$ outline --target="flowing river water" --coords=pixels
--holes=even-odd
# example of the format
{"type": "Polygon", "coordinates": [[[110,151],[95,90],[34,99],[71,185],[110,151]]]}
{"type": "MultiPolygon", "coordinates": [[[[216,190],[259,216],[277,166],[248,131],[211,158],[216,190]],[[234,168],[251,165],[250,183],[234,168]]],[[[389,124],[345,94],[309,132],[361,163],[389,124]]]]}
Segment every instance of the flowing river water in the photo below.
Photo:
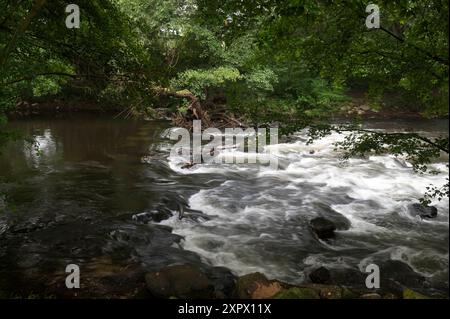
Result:
{"type": "MultiPolygon", "coordinates": [[[[442,185],[448,175],[448,158],[442,158],[431,166],[440,172],[436,174],[416,174],[405,160],[387,155],[373,156],[342,161],[341,155],[332,144],[343,137],[335,133],[307,146],[305,134],[300,132],[286,142],[280,142],[275,152],[279,163],[278,170],[267,165],[245,164],[202,164],[182,169],[184,162],[178,156],[169,156],[172,143],[166,136],[170,123],[135,121],[75,114],[66,118],[44,117],[17,120],[9,123],[7,128],[22,133],[22,138],[8,144],[0,156],[0,296],[2,291],[30,294],[63,283],[65,265],[72,263],[79,264],[93,291],[104,289],[111,296],[123,296],[133,280],[138,284],[140,276],[130,276],[136,268],[155,269],[174,263],[194,263],[226,267],[237,275],[260,271],[268,277],[292,283],[308,282],[307,273],[320,266],[337,271],[352,269],[363,271],[367,264],[398,260],[408,265],[418,274],[426,278],[425,291],[446,293],[448,286],[449,199],[431,203],[439,209],[436,219],[421,219],[411,214],[408,206],[417,202],[430,184],[442,185]],[[309,229],[309,220],[319,216],[325,217],[339,225],[335,238],[328,241],[318,240],[309,229]],[[126,272],[127,276],[115,277],[109,275],[126,272]],[[179,210],[184,211],[185,218],[179,219],[179,210]]],[[[431,136],[448,133],[448,120],[406,121],[367,121],[366,128],[401,131],[418,131],[431,136]]]]}

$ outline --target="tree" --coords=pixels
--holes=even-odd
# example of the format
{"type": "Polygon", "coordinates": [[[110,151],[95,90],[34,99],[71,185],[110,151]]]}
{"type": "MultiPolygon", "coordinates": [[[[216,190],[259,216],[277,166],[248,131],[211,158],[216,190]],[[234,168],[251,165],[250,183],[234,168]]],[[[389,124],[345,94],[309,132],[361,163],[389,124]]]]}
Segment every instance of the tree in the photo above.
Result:
{"type": "Polygon", "coordinates": [[[396,92],[409,108],[415,108],[426,116],[448,116],[448,2],[438,0],[422,1],[398,0],[377,2],[381,11],[381,25],[379,29],[366,29],[366,1],[264,0],[247,1],[235,0],[82,0],[77,2],[81,10],[81,28],[70,30],[64,25],[65,7],[71,2],[64,0],[25,0],[21,1],[3,1],[0,5],[0,84],[0,111],[15,106],[20,100],[57,97],[64,100],[80,99],[122,105],[125,112],[154,115],[161,106],[170,110],[176,123],[186,125],[194,118],[201,118],[208,124],[218,126],[242,125],[265,126],[278,122],[283,134],[309,127],[311,138],[317,138],[334,131],[352,131],[346,142],[338,146],[345,148],[350,156],[384,152],[407,156],[417,169],[424,169],[427,163],[442,152],[448,153],[448,138],[427,139],[417,134],[393,134],[362,131],[358,125],[340,126],[330,125],[332,117],[348,99],[345,91],[357,87],[365,91],[373,110],[383,107],[385,93],[396,92]]]}

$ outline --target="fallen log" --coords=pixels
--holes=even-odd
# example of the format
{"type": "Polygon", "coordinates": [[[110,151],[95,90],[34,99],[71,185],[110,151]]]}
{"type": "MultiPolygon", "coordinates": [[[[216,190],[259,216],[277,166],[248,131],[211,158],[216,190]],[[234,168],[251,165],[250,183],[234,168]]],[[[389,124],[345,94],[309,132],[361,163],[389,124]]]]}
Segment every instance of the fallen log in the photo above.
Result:
{"type": "MultiPolygon", "coordinates": [[[[157,96],[166,96],[178,98],[188,99],[189,101],[188,110],[192,111],[193,119],[201,120],[205,126],[210,126],[211,124],[209,117],[207,112],[203,110],[200,99],[191,92],[189,90],[173,91],[167,88],[160,87],[156,87],[154,90],[157,96]]],[[[180,121],[180,118],[177,119],[180,121]]]]}

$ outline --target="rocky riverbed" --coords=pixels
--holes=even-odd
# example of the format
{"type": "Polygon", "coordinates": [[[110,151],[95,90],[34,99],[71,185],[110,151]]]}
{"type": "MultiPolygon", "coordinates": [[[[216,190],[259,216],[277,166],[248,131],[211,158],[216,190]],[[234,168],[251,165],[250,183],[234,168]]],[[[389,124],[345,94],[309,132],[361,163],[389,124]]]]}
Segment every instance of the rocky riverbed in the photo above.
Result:
{"type": "MultiPolygon", "coordinates": [[[[381,289],[369,289],[364,286],[367,274],[351,269],[336,271],[321,267],[312,270],[303,284],[296,285],[269,278],[259,272],[238,276],[225,267],[214,267],[203,261],[195,253],[184,250],[181,245],[182,237],[173,233],[170,227],[154,224],[153,218],[160,222],[164,217],[169,218],[170,213],[154,213],[144,216],[132,216],[129,222],[115,225],[107,230],[98,225],[90,218],[73,218],[63,215],[59,215],[52,219],[35,218],[29,219],[25,222],[10,225],[3,218],[1,238],[3,248],[13,249],[15,247],[19,253],[15,257],[17,267],[7,275],[3,264],[2,271],[2,289],[0,293],[1,298],[28,298],[32,297],[61,298],[185,298],[189,299],[204,298],[220,299],[227,298],[250,299],[280,298],[285,299],[339,299],[356,298],[375,299],[386,298],[390,299],[409,298],[446,298],[442,293],[426,296],[420,292],[423,288],[425,278],[419,275],[408,265],[399,261],[388,261],[380,266],[387,275],[381,275],[381,289]],[[70,290],[65,287],[66,272],[54,268],[55,261],[65,253],[81,263],[82,275],[82,289],[70,290]],[[91,228],[91,237],[100,236],[102,232],[109,231],[101,251],[91,247],[87,241],[65,250],[63,241],[72,240],[82,234],[76,229],[84,231],[91,228]],[[67,231],[63,240],[54,241],[51,249],[39,242],[60,227],[66,227],[67,231]],[[44,250],[53,251],[45,260],[41,254],[44,250]]],[[[336,226],[329,220],[311,223],[311,230],[323,239],[332,237],[336,226]],[[327,228],[325,233],[323,227],[327,228]]],[[[3,258],[7,252],[3,249],[3,258]]]]}

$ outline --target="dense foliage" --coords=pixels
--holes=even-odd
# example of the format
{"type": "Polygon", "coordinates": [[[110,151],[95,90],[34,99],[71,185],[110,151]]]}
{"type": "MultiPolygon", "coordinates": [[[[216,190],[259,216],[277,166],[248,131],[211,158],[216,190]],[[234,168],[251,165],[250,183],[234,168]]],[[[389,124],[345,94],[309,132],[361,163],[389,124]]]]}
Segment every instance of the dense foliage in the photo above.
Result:
{"type": "Polygon", "coordinates": [[[0,9],[2,13],[0,28],[1,57],[0,61],[2,90],[0,101],[3,108],[14,105],[19,100],[59,94],[66,99],[78,97],[110,100],[124,105],[135,104],[151,106],[151,87],[157,85],[179,90],[188,89],[205,101],[212,101],[216,96],[226,97],[227,106],[236,108],[247,115],[275,111],[290,111],[301,117],[306,114],[317,117],[334,110],[336,105],[345,101],[344,90],[351,88],[359,88],[365,91],[375,109],[382,106],[384,92],[399,93],[405,100],[429,115],[445,115],[448,111],[448,1],[378,1],[381,13],[381,28],[369,30],[365,25],[365,1],[333,1],[329,2],[286,0],[227,1],[161,0],[145,1],[141,0],[77,1],[81,11],[81,28],[68,30],[65,25],[65,7],[72,1],[54,0],[2,1],[0,9]]]}
{"type": "MultiPolygon", "coordinates": [[[[357,91],[363,93],[372,110],[377,111],[401,106],[427,116],[448,115],[448,1],[433,0],[425,1],[397,0],[377,1],[381,14],[380,29],[368,29],[365,24],[367,1],[261,0],[76,0],[81,12],[81,28],[69,30],[65,24],[67,0],[1,0],[0,5],[0,114],[24,101],[92,101],[121,106],[131,113],[159,116],[162,107],[183,116],[195,107],[201,107],[211,117],[224,116],[239,124],[264,125],[277,121],[285,134],[308,126],[315,137],[344,128],[334,128],[327,125],[329,118],[352,100],[348,92],[357,91]]],[[[388,152],[409,157],[416,167],[422,167],[443,151],[448,153],[448,139],[426,140],[415,134],[381,134],[365,131],[363,135],[352,136],[340,146],[348,150],[348,154],[362,156],[368,153],[388,152]]],[[[0,128],[0,143],[6,139],[0,128]]],[[[5,116],[0,115],[0,127],[5,116]]]]}

